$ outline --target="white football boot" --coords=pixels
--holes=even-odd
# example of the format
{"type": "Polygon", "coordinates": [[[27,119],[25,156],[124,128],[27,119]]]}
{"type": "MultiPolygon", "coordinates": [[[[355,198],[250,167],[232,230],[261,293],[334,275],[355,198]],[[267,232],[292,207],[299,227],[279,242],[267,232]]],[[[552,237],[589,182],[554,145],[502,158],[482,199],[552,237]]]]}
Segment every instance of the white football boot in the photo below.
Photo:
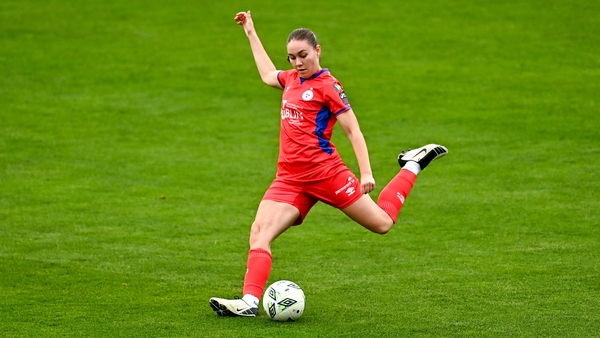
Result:
{"type": "Polygon", "coordinates": [[[412,150],[406,150],[401,152],[398,157],[398,162],[401,167],[404,167],[408,161],[414,161],[420,165],[421,170],[425,168],[429,163],[436,159],[440,158],[444,156],[448,153],[448,149],[446,147],[436,144],[429,144],[422,147],[412,150]]]}
{"type": "Polygon", "coordinates": [[[210,304],[213,310],[220,316],[236,316],[253,317],[257,316],[258,312],[258,307],[247,303],[242,299],[234,299],[232,300],[214,297],[210,299],[210,304]]]}

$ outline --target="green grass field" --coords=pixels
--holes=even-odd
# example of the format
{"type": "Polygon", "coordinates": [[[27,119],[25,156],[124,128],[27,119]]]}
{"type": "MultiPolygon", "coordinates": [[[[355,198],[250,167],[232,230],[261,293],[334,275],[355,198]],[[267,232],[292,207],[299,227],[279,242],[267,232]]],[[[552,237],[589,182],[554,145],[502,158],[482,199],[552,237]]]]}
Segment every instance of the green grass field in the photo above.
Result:
{"type": "MultiPolygon", "coordinates": [[[[600,3],[596,0],[548,1],[348,1],[164,1],[4,0],[0,2],[0,337],[600,337],[600,3]],[[368,143],[377,186],[374,198],[397,171],[396,154],[432,141],[448,146],[450,154],[421,173],[394,229],[385,236],[373,235],[329,206],[317,204],[302,226],[289,230],[273,244],[274,262],[269,282],[289,278],[304,287],[308,303],[303,317],[296,323],[274,323],[263,313],[257,318],[218,318],[208,306],[208,298],[240,296],[246,261],[249,229],[258,203],[275,174],[278,142],[280,92],[261,84],[245,34],[232,20],[236,12],[251,9],[257,30],[277,67],[287,69],[285,40],[292,29],[307,26],[316,32],[323,47],[322,62],[342,81],[368,143]]],[[[348,141],[338,127],[333,138],[349,167],[358,169],[348,141]]]]}

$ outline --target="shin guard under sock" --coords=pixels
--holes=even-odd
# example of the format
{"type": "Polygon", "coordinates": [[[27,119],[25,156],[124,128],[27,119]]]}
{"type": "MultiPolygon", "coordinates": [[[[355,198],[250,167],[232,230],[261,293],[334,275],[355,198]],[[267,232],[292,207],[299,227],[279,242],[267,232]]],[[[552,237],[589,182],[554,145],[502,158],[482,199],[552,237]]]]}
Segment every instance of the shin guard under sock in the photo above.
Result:
{"type": "Polygon", "coordinates": [[[402,169],[388,184],[381,192],[378,199],[378,204],[392,219],[395,223],[397,219],[404,202],[411,190],[417,177],[414,173],[406,169],[402,169]]]}
{"type": "Polygon", "coordinates": [[[243,294],[250,294],[260,299],[269,276],[272,264],[272,256],[268,251],[261,249],[254,249],[249,251],[247,265],[247,271],[244,279],[243,294]]]}

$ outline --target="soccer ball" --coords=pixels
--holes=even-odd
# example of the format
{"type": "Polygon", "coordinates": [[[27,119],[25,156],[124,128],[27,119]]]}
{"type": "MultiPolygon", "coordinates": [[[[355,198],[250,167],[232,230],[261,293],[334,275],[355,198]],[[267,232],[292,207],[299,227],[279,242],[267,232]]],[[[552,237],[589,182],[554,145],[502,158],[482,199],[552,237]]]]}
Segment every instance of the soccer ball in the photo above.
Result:
{"type": "Polygon", "coordinates": [[[276,321],[296,321],[302,314],[305,307],[305,296],[303,290],[296,283],[286,280],[282,280],[274,283],[269,286],[263,296],[263,307],[270,318],[276,321]]]}

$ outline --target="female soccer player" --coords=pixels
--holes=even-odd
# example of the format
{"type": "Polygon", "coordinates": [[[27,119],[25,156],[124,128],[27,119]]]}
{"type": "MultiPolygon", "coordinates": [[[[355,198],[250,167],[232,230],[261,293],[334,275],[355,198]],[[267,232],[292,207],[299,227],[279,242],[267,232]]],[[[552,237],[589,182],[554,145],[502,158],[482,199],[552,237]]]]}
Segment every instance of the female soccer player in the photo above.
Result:
{"type": "Polygon", "coordinates": [[[376,204],[368,194],[375,187],[366,144],[357,120],[341,84],[327,69],[320,66],[321,47],[312,31],[303,28],[294,30],[288,38],[287,45],[288,59],[293,69],[282,71],[277,70],[263,47],[255,30],[250,11],[237,13],[234,20],[245,29],[260,76],[265,84],[282,90],[280,144],[277,175],[261,201],[250,233],[250,247],[243,289],[243,299],[210,298],[210,305],[220,316],[256,316],[258,312],[258,303],[268,279],[272,263],[270,246],[273,240],[293,225],[300,225],[315,202],[321,201],[339,209],[355,221],[372,232],[383,234],[389,231],[397,219],[400,210],[416,179],[416,175],[432,161],[447,154],[448,150],[441,145],[430,144],[417,149],[401,152],[398,158],[401,170],[382,191],[376,204]],[[343,163],[335,147],[330,141],[333,127],[337,120],[351,142],[360,170],[360,181],[343,163]]]}

